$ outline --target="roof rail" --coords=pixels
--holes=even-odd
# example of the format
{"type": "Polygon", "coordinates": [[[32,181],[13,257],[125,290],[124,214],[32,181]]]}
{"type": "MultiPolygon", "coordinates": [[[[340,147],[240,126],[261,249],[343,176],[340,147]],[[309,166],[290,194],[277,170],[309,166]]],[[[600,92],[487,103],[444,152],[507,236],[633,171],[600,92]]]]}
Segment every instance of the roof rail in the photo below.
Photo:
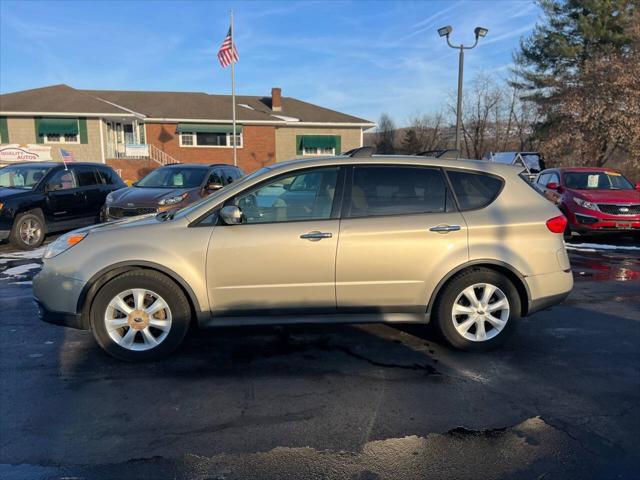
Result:
{"type": "Polygon", "coordinates": [[[459,158],[459,154],[458,150],[452,149],[437,149],[435,150],[430,150],[422,152],[415,154],[415,156],[420,156],[440,158],[447,159],[455,159],[459,158]]]}
{"type": "Polygon", "coordinates": [[[341,155],[350,157],[354,158],[371,157],[374,151],[374,148],[370,146],[361,147],[355,148],[341,154],[341,155]]]}

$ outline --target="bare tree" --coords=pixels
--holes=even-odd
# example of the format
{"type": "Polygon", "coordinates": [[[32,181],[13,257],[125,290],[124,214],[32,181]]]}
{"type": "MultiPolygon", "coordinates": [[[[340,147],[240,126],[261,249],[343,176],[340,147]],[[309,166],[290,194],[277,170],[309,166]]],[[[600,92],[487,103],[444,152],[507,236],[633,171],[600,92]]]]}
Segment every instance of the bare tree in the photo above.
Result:
{"type": "Polygon", "coordinates": [[[431,115],[417,115],[411,118],[409,122],[409,129],[415,133],[415,149],[412,153],[418,153],[422,151],[432,150],[446,147],[446,140],[443,134],[444,124],[444,116],[442,112],[431,115]]]}
{"type": "Polygon", "coordinates": [[[383,113],[378,122],[375,143],[376,152],[382,154],[390,154],[395,152],[395,134],[396,128],[394,122],[387,113],[383,113]]]}

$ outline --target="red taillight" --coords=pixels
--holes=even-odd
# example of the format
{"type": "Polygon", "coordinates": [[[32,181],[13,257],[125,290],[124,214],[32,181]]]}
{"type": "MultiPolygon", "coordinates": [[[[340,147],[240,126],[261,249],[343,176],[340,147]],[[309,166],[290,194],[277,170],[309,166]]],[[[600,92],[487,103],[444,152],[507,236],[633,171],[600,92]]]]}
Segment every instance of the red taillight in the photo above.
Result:
{"type": "Polygon", "coordinates": [[[562,233],[564,232],[568,222],[565,216],[561,215],[547,220],[546,225],[549,230],[553,233],[562,233]]]}

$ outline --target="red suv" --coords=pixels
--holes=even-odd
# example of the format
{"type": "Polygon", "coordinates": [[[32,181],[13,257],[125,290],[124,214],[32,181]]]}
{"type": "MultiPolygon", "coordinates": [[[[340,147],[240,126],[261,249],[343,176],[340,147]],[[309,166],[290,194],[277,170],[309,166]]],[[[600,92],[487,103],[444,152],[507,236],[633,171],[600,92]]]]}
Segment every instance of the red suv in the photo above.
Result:
{"type": "Polygon", "coordinates": [[[547,198],[559,207],[568,219],[566,235],[573,231],[582,234],[600,232],[633,232],[636,236],[640,234],[640,184],[634,184],[617,171],[605,168],[555,168],[542,171],[538,176],[534,185],[547,198]]]}

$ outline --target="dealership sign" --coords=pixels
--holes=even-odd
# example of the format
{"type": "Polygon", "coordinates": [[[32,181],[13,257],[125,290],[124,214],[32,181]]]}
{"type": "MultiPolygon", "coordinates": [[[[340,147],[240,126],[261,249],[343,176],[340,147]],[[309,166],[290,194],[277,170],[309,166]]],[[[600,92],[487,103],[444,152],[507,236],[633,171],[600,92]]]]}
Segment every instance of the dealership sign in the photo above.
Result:
{"type": "Polygon", "coordinates": [[[8,145],[0,146],[0,164],[4,164],[27,161],[48,161],[52,160],[50,146],[36,145],[28,144],[30,145],[10,144],[8,145]]]}

